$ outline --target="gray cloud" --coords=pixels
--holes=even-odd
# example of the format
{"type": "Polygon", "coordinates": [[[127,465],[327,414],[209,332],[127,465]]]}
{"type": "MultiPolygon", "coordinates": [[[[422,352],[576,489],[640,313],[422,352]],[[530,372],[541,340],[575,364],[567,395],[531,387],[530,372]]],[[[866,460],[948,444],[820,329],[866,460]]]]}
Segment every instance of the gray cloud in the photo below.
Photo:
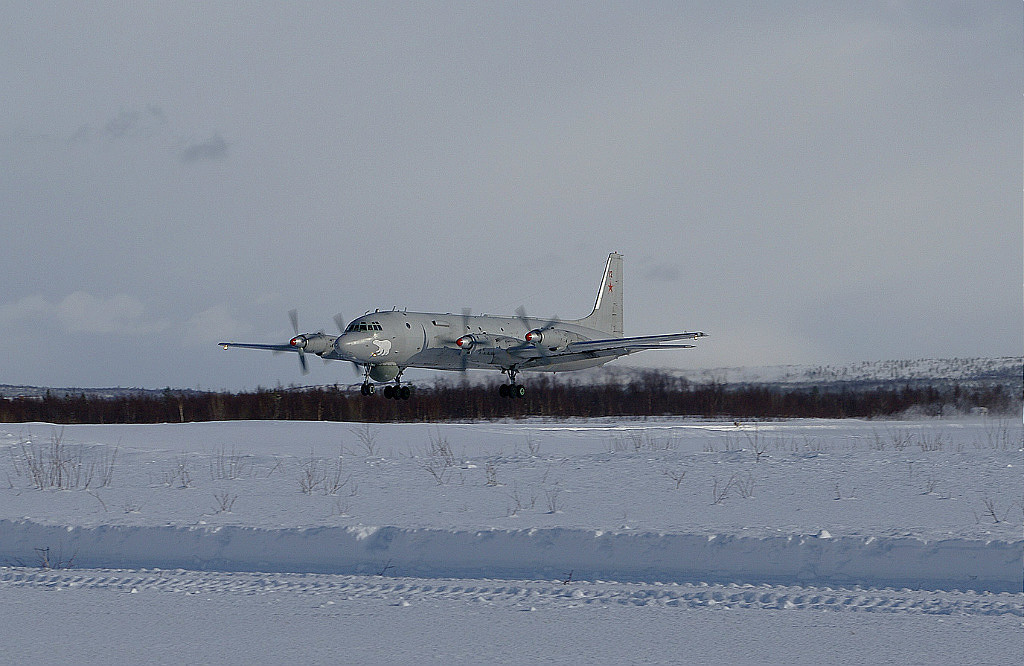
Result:
{"type": "Polygon", "coordinates": [[[197,143],[193,143],[185,147],[181,153],[181,160],[187,163],[210,160],[220,160],[225,159],[228,155],[228,144],[219,134],[215,134],[205,141],[197,143]]]}
{"type": "MultiPolygon", "coordinates": [[[[352,317],[377,307],[486,312],[524,307],[534,315],[585,316],[608,251],[625,254],[627,334],[702,329],[713,335],[689,352],[636,355],[629,363],[708,367],[746,363],[824,363],[884,358],[1019,354],[1024,240],[1020,211],[1020,63],[1024,42],[1024,5],[989,2],[965,11],[959,3],[647,3],[639,5],[452,5],[260,7],[256,12],[214,3],[198,27],[191,9],[170,3],[132,5],[98,2],[83,6],[23,4],[4,15],[5,112],[0,120],[0,228],[4,244],[4,292],[0,299],[0,336],[31,347],[45,329],[48,354],[0,356],[4,379],[19,383],[244,386],[302,381],[293,360],[205,348],[203,341],[229,334],[273,342],[291,336],[286,311],[298,307],[304,326],[332,328],[331,315],[340,310],[352,317]]],[[[345,379],[349,369],[314,364],[312,382],[345,379]]]]}
{"type": "Polygon", "coordinates": [[[678,266],[675,265],[662,263],[646,267],[640,275],[648,280],[656,282],[675,282],[682,278],[682,274],[678,266]]]}
{"type": "Polygon", "coordinates": [[[70,334],[86,333],[93,334],[139,335],[160,331],[167,327],[166,321],[152,320],[147,317],[143,303],[136,298],[122,293],[103,298],[83,291],[76,291],[56,301],[51,301],[40,295],[26,296],[12,303],[0,305],[0,327],[9,327],[58,325],[63,332],[70,334]]]}
{"type": "Polygon", "coordinates": [[[149,138],[166,132],[168,128],[168,122],[161,109],[153,105],[148,105],[144,111],[131,110],[133,111],[123,110],[104,124],[102,131],[102,135],[110,140],[144,138],[149,138]]]}

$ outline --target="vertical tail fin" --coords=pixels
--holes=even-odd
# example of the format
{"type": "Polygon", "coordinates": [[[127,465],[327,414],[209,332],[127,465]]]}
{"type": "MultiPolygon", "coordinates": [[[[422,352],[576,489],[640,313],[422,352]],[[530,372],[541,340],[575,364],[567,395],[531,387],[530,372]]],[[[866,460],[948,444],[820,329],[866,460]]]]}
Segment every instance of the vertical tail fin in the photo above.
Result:
{"type": "Polygon", "coordinates": [[[623,293],[622,289],[623,281],[622,276],[623,256],[614,252],[609,254],[606,266],[593,311],[590,315],[578,321],[579,324],[606,332],[614,336],[621,337],[624,331],[623,322],[623,293]]]}

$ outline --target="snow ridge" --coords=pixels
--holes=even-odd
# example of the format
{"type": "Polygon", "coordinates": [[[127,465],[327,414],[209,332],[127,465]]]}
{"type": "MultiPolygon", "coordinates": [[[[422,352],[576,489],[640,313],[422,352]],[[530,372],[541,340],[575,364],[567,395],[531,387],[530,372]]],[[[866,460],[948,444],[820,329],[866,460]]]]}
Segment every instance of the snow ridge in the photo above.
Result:
{"type": "Polygon", "coordinates": [[[0,520],[0,565],[137,569],[175,569],[406,576],[424,578],[617,580],[689,583],[704,581],[719,583],[886,587],[1019,593],[1024,591],[1024,540],[997,541],[957,538],[930,541],[918,537],[802,535],[760,537],[731,534],[668,533],[556,528],[466,530],[386,527],[328,527],[272,529],[241,526],[199,527],[103,525],[90,528],[46,525],[27,520],[0,520]]]}

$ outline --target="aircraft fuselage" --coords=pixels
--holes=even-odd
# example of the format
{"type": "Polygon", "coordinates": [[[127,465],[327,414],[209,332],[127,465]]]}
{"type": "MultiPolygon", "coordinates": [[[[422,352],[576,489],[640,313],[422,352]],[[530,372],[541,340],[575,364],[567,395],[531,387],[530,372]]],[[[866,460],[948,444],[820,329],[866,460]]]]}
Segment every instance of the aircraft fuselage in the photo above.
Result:
{"type": "Polygon", "coordinates": [[[606,338],[606,333],[570,322],[515,317],[408,312],[395,310],[370,313],[356,319],[334,341],[333,348],[323,357],[355,362],[364,365],[394,364],[399,367],[416,367],[440,370],[456,370],[517,366],[540,371],[556,371],[580,369],[603,364],[620,355],[585,352],[577,354],[560,354],[569,343],[606,338]],[[543,340],[539,345],[527,344],[526,337],[532,331],[541,331],[542,339],[547,332],[553,340],[543,340]]]}

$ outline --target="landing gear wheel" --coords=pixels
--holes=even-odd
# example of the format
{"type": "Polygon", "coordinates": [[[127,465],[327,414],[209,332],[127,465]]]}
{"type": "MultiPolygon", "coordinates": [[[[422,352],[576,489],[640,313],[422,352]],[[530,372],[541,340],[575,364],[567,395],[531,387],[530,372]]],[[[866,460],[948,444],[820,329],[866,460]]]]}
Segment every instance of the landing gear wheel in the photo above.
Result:
{"type": "Polygon", "coordinates": [[[501,397],[521,398],[525,396],[525,387],[514,382],[519,371],[514,365],[506,368],[502,368],[502,373],[507,375],[509,379],[509,384],[504,384],[500,386],[499,393],[501,397]]]}
{"type": "Polygon", "coordinates": [[[384,387],[383,394],[385,399],[391,399],[395,397],[395,389],[392,385],[388,385],[384,387]]]}
{"type": "Polygon", "coordinates": [[[374,385],[367,383],[361,384],[361,395],[366,396],[372,395],[375,393],[375,389],[374,385]]]}
{"type": "Polygon", "coordinates": [[[407,386],[402,386],[404,387],[397,388],[396,391],[398,395],[395,397],[405,400],[409,400],[411,396],[411,389],[407,386]]]}

